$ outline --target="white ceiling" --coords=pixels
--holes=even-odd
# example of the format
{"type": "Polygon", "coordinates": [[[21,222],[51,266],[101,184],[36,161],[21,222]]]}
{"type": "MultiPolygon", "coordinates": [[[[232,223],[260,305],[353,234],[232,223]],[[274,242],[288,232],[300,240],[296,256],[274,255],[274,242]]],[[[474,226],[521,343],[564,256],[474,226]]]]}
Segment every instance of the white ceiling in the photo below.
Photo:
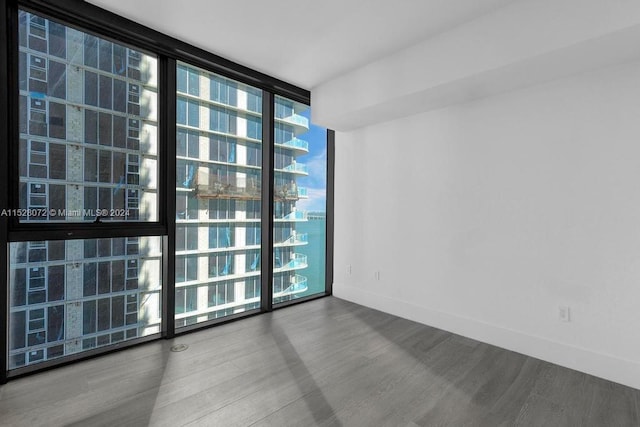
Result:
{"type": "Polygon", "coordinates": [[[308,89],[325,82],[334,77],[466,22],[515,0],[271,0],[267,1],[233,0],[88,0],[89,2],[196,46],[257,70],[308,89]]]}

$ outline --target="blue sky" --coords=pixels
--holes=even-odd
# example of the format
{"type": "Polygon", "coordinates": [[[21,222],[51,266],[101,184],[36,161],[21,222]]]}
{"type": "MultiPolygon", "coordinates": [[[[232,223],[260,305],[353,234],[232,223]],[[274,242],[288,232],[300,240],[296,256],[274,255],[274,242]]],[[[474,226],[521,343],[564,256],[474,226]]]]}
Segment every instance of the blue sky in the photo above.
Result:
{"type": "MultiPolygon", "coordinates": [[[[326,211],[326,129],[312,124],[311,123],[309,131],[297,137],[309,142],[309,153],[296,159],[298,163],[306,164],[309,169],[309,176],[301,177],[297,179],[298,187],[307,187],[309,199],[300,199],[296,205],[299,210],[314,211],[326,211]]],[[[311,120],[311,110],[308,109],[299,114],[311,120]]]]}

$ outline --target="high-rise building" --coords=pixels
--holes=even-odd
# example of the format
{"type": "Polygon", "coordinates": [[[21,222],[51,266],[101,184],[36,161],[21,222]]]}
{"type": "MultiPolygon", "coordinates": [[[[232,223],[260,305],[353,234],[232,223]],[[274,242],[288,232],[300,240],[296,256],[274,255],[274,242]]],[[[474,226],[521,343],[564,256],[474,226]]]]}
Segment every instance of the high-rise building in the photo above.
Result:
{"type": "MultiPolygon", "coordinates": [[[[262,91],[186,64],[179,64],[177,72],[177,126],[176,227],[176,327],[188,325],[236,313],[260,306],[260,281],[262,130],[262,91]]],[[[306,197],[306,189],[297,185],[297,177],[308,175],[306,166],[296,161],[297,156],[308,152],[308,143],[296,137],[309,129],[308,119],[298,114],[309,107],[278,96],[275,106],[274,248],[274,301],[281,301],[306,290],[306,279],[299,271],[307,267],[306,256],[296,252],[296,248],[307,244],[306,234],[296,232],[296,224],[306,220],[306,213],[296,211],[296,201],[306,197]]]]}
{"type": "MultiPolygon", "coordinates": [[[[62,25],[34,14],[21,11],[19,15],[20,40],[19,57],[20,118],[19,176],[19,211],[12,213],[20,223],[57,222],[143,221],[157,219],[157,62],[155,57],[62,25]]],[[[88,239],[15,242],[10,245],[10,314],[9,365],[10,369],[88,350],[160,331],[161,252],[160,238],[139,236],[105,239],[88,239]]]]}
{"type": "MultiPolygon", "coordinates": [[[[159,205],[159,168],[163,154],[159,150],[158,101],[158,59],[153,55],[58,23],[35,14],[19,11],[19,87],[20,91],[19,212],[12,212],[19,224],[56,223],[98,224],[119,221],[135,223],[158,221],[164,207],[159,205]]],[[[176,71],[176,203],[175,254],[163,254],[175,258],[175,328],[199,323],[260,307],[261,278],[262,134],[262,90],[179,61],[176,71]]],[[[98,239],[75,238],[70,232],[57,240],[11,242],[10,248],[9,370],[162,332],[163,238],[157,235],[98,239]]],[[[306,165],[296,160],[309,152],[309,143],[298,137],[309,130],[308,106],[276,95],[274,104],[273,237],[273,302],[278,303],[309,293],[304,271],[310,263],[302,248],[308,245],[308,234],[297,227],[307,221],[306,212],[298,209],[300,200],[307,198],[307,191],[297,180],[309,174],[306,165]]]]}

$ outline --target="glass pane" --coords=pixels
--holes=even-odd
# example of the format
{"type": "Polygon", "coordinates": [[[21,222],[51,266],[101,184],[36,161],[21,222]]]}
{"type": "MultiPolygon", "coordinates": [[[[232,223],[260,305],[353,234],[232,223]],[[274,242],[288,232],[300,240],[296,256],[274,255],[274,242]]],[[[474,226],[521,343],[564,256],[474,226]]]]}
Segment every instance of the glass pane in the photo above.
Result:
{"type": "Polygon", "coordinates": [[[71,222],[94,221],[98,215],[104,221],[158,221],[157,188],[158,160],[157,115],[158,107],[157,58],[125,46],[95,37],[24,11],[19,11],[20,37],[20,155],[20,210],[15,212],[21,222],[71,222]]]}
{"type": "Polygon", "coordinates": [[[250,101],[256,103],[263,98],[259,90],[181,62],[177,68],[176,205],[176,328],[226,316],[259,307],[260,301],[260,230],[261,168],[254,158],[262,156],[261,113],[250,107],[250,101]]]}
{"type": "Polygon", "coordinates": [[[80,240],[15,242],[10,244],[10,328],[9,344],[11,369],[56,358],[115,343],[160,332],[161,320],[161,237],[130,237],[126,238],[80,240]]]}
{"type": "Polygon", "coordinates": [[[276,96],[274,110],[275,119],[274,174],[274,248],[273,303],[275,304],[306,296],[325,292],[326,234],[326,187],[327,165],[327,129],[310,124],[310,108],[306,105],[276,96]]]}

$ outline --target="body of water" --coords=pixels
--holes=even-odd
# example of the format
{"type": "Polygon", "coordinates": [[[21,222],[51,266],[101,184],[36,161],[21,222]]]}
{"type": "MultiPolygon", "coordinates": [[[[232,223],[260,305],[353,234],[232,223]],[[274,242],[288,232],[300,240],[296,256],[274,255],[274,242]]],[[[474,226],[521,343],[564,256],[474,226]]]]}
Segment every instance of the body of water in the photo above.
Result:
{"type": "Polygon", "coordinates": [[[308,245],[297,247],[296,252],[301,253],[307,256],[308,268],[299,271],[298,273],[308,278],[308,291],[297,295],[300,296],[306,296],[324,292],[325,288],[326,240],[326,218],[314,219],[304,222],[298,223],[296,229],[299,234],[308,233],[308,245]]]}

